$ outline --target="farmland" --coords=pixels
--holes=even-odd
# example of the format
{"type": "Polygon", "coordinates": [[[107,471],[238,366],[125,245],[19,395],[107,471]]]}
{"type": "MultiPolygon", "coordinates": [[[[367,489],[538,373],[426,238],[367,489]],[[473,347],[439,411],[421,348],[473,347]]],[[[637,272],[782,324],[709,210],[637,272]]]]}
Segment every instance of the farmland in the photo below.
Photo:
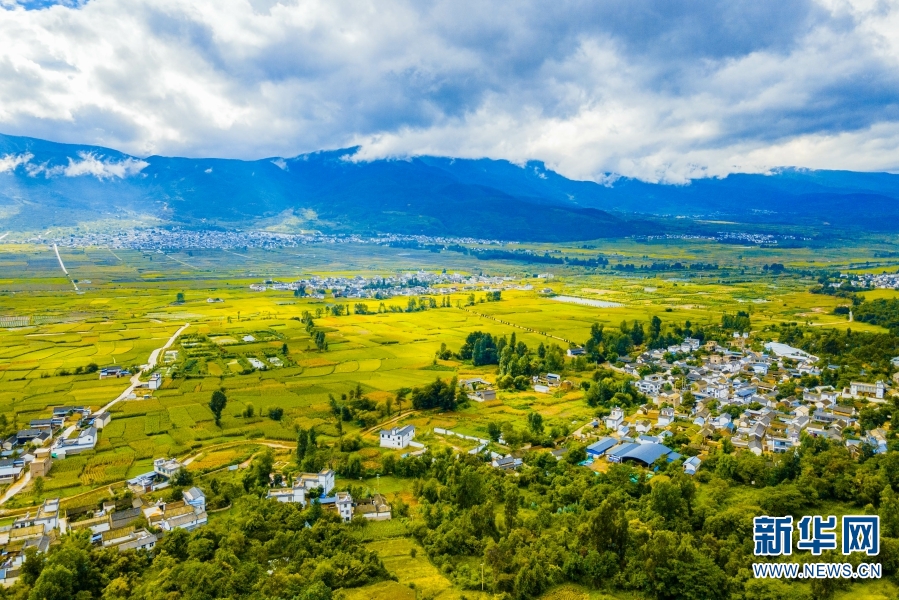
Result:
{"type": "MultiPolygon", "coordinates": [[[[358,386],[381,407],[398,389],[422,386],[439,377],[493,377],[493,369],[434,358],[442,343],[456,351],[473,330],[511,336],[529,345],[583,343],[593,322],[614,328],[623,320],[645,322],[655,314],[667,322],[716,323],[724,312],[750,311],[756,328],[789,320],[843,328],[846,319],[831,314],[839,298],[808,294],[813,278],[799,275],[768,277],[745,274],[769,259],[806,266],[815,260],[839,260],[826,252],[773,256],[770,250],[720,250],[717,261],[732,259],[739,267],[710,276],[618,273],[607,270],[558,268],[553,279],[538,279],[518,265],[495,261],[463,262],[463,256],[374,247],[366,256],[342,249],[231,252],[210,250],[158,255],[127,250],[62,249],[64,260],[85,293],[77,294],[62,283],[45,246],[4,246],[0,255],[0,317],[27,322],[29,326],[6,328],[0,341],[0,409],[17,428],[60,405],[102,406],[120,393],[126,382],[79,372],[91,365],[138,366],[186,321],[191,325],[159,362],[164,381],[160,390],[114,405],[112,422],[101,435],[95,455],[78,469],[83,457],[59,464],[48,479],[45,494],[67,495],[145,471],[154,455],[188,456],[207,446],[242,440],[262,439],[291,442],[296,427],[316,427],[324,439],[337,437],[328,401],[358,386]],[[466,306],[470,293],[484,297],[477,289],[448,293],[451,307],[418,312],[352,313],[350,300],[297,298],[286,292],[251,292],[248,286],[263,279],[316,274],[370,275],[419,268],[485,272],[508,277],[507,286],[525,288],[503,291],[503,300],[466,306]],[[317,317],[315,324],[327,333],[329,351],[319,353],[299,318],[341,302],[347,306],[346,315],[317,317]],[[219,426],[207,405],[212,391],[224,389],[229,399],[219,426]],[[581,303],[554,302],[539,292],[544,288],[591,302],[581,303]],[[284,409],[279,421],[267,417],[270,408],[284,409]]],[[[449,415],[409,414],[399,423],[413,423],[434,443],[461,446],[428,433],[435,427],[451,428],[470,435],[486,436],[486,423],[495,420],[522,423],[529,412],[539,411],[550,424],[570,429],[592,416],[578,391],[550,396],[509,390],[490,403],[473,404],[449,415]]],[[[710,245],[620,243],[620,260],[712,260],[710,245]]],[[[858,249],[849,261],[863,266],[865,255],[858,249]]],[[[598,250],[568,249],[571,255],[594,255],[598,250]]],[[[361,434],[366,428],[350,423],[345,433],[361,434]]],[[[854,323],[855,329],[879,330],[874,326],[854,323]]],[[[363,443],[375,443],[375,436],[365,433],[363,443]]],[[[212,454],[201,463],[212,469],[212,454]]]]}
{"type": "MultiPolygon", "coordinates": [[[[221,468],[246,463],[265,447],[274,448],[279,462],[290,465],[298,429],[315,429],[322,445],[358,439],[357,454],[368,473],[364,481],[339,481],[416,505],[408,480],[391,476],[373,478],[385,455],[401,453],[377,447],[380,423],[417,426],[417,440],[429,447],[468,452],[476,442],[434,432],[435,427],[485,439],[491,422],[526,430],[529,414],[540,413],[548,430],[570,433],[595,417],[579,386],[592,375],[571,363],[565,375],[574,385],[551,394],[504,389],[492,401],[463,403],[452,412],[423,411],[395,403],[396,392],[455,377],[496,380],[496,367],[439,355],[442,348],[457,352],[474,331],[515,338],[529,347],[583,345],[594,322],[615,330],[623,321],[647,323],[656,315],[667,325],[711,326],[739,310],[751,314],[754,331],[764,339],[766,328],[786,322],[845,330],[848,318],[833,312],[845,299],[808,292],[816,283],[814,269],[845,270],[896,269],[899,260],[875,258],[874,251],[851,247],[847,252],[718,247],[703,243],[642,243],[623,241],[617,246],[562,248],[567,255],[589,258],[601,252],[621,263],[676,261],[721,263],[714,272],[634,271],[481,261],[453,253],[389,248],[313,247],[300,249],[155,253],[116,249],[60,249],[67,266],[83,293],[75,293],[42,246],[0,245],[0,410],[12,431],[27,427],[30,419],[47,418],[55,405],[102,407],[127,388],[127,378],[99,379],[91,367],[138,367],[186,322],[190,326],[159,359],[160,389],[142,390],[111,408],[112,416],[93,451],[55,462],[40,491],[29,486],[3,507],[22,510],[54,496],[82,503],[104,497],[106,487],[152,469],[152,460],[165,455],[189,460],[188,469],[197,477],[230,478],[221,468]],[[291,281],[305,276],[389,276],[401,271],[444,271],[504,277],[501,301],[486,301],[488,285],[442,290],[440,307],[408,312],[405,298],[374,300],[299,297],[288,291],[253,292],[249,286],[267,280],[291,281]],[[358,389],[374,406],[362,417],[337,424],[330,398],[352,398],[358,389]],[[227,404],[218,423],[208,401],[217,389],[227,394],[227,404]],[[320,350],[305,321],[314,317],[315,330],[325,334],[327,350],[320,350]],[[784,273],[773,275],[763,269],[770,261],[787,265],[784,273]],[[579,301],[554,301],[552,295],[569,296],[579,301]],[[358,303],[368,304],[367,314],[356,314],[358,303]]],[[[365,529],[357,535],[399,579],[348,592],[347,597],[407,597],[411,584],[432,597],[459,597],[450,578],[432,563],[402,521],[365,529]]],[[[550,591],[548,598],[589,597],[581,588],[569,586],[550,591]]],[[[884,332],[877,326],[852,322],[853,331],[884,332]]],[[[893,290],[861,293],[862,297],[893,298],[893,290]]],[[[559,248],[533,245],[535,253],[559,248]]]]}

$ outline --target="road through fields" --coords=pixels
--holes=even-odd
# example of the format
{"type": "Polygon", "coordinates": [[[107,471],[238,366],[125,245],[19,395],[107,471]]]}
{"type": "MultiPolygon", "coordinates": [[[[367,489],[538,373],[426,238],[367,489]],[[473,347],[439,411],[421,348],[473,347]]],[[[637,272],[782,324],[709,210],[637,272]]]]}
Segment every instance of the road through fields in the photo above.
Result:
{"type": "Polygon", "coordinates": [[[173,345],[175,341],[190,325],[190,323],[186,323],[173,334],[165,344],[161,347],[152,351],[148,359],[147,364],[131,377],[129,387],[124,390],[118,397],[110,402],[99,411],[100,413],[108,411],[112,406],[128,397],[137,388],[140,383],[140,375],[147,370],[152,370],[156,366],[160,354],[173,345]]]}

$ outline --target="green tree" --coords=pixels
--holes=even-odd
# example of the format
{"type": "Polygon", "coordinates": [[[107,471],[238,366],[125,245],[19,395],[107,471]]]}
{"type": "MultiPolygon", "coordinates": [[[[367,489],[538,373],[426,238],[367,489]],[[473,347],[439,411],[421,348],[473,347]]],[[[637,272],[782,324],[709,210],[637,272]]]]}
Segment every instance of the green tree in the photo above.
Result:
{"type": "Polygon", "coordinates": [[[227,403],[227,398],[224,392],[220,390],[216,390],[212,394],[211,400],[209,404],[209,408],[213,413],[216,425],[220,426],[222,413],[227,403]]]}
{"type": "Polygon", "coordinates": [[[244,488],[248,491],[255,487],[268,488],[270,483],[270,475],[273,469],[274,463],[274,455],[271,448],[267,448],[254,458],[248,471],[244,476],[243,481],[244,488]]]}
{"type": "Polygon", "coordinates": [[[506,530],[510,531],[515,528],[517,522],[517,518],[519,506],[520,496],[517,486],[510,484],[505,487],[504,512],[504,517],[506,530]]]}
{"type": "Polygon", "coordinates": [[[535,435],[542,435],[544,430],[543,416],[536,412],[533,412],[528,415],[528,426],[531,433],[535,435]]]}
{"type": "Polygon", "coordinates": [[[171,481],[172,485],[179,487],[187,487],[193,484],[193,475],[186,469],[182,467],[175,472],[173,476],[171,481]]]}

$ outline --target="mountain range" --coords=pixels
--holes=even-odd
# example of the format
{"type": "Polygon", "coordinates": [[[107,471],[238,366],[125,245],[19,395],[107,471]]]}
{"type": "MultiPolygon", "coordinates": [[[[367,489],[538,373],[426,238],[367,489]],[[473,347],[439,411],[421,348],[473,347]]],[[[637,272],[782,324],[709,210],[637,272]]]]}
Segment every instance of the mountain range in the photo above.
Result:
{"type": "Polygon", "coordinates": [[[688,217],[688,222],[732,221],[744,224],[789,225],[899,232],[899,174],[780,169],[767,174],[734,174],[727,177],[694,180],[687,185],[654,184],[622,177],[607,176],[605,184],[567,179],[536,160],[522,165],[502,160],[421,156],[407,159],[355,160],[356,148],[315,152],[290,158],[276,157],[250,161],[212,158],[138,157],[98,146],[62,144],[31,138],[0,135],[0,229],[33,231],[117,219],[144,219],[190,227],[261,228],[288,231],[313,230],[337,232],[445,235],[528,241],[582,240],[663,232],[674,216],[688,217]]]}

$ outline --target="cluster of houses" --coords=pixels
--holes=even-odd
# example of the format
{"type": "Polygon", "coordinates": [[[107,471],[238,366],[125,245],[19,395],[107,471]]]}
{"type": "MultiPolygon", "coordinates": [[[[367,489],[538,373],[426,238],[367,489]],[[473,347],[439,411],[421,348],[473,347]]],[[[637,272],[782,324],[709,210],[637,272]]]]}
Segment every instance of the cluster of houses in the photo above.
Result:
{"type": "MultiPolygon", "coordinates": [[[[728,437],[734,446],[757,454],[785,452],[799,445],[801,435],[823,436],[843,444],[855,452],[867,443],[877,452],[886,452],[886,432],[880,429],[857,433],[858,412],[854,403],[861,399],[882,403],[892,390],[887,382],[852,382],[848,389],[838,390],[824,386],[807,389],[798,388],[795,396],[777,399],[777,385],[805,375],[819,375],[818,358],[803,351],[778,342],[767,343],[763,352],[755,352],[745,348],[746,336],[740,335],[729,349],[712,342],[702,345],[699,340],[687,338],[679,345],[644,353],[626,366],[626,371],[637,376],[642,367],[650,365],[655,373],[643,376],[634,384],[635,388],[652,399],[652,403],[640,407],[636,414],[626,417],[621,408],[614,408],[602,422],[611,436],[596,442],[609,461],[628,460],[648,456],[642,447],[660,444],[674,432],[682,431],[703,441],[728,437]],[[688,390],[696,401],[689,407],[682,402],[688,390]],[[702,347],[705,353],[696,353],[702,347]]],[[[700,463],[698,458],[684,462],[686,472],[695,472],[700,463]]]]}
{"type": "Polygon", "coordinates": [[[62,406],[53,408],[52,418],[31,419],[29,427],[18,431],[0,443],[0,484],[15,483],[25,472],[30,472],[32,477],[43,477],[48,474],[54,459],[61,459],[95,448],[99,430],[108,424],[111,416],[108,412],[92,414],[89,407],[62,406]],[[79,417],[79,422],[60,434],[66,423],[66,419],[73,416],[79,417]]]}
{"type": "Polygon", "coordinates": [[[267,497],[284,503],[297,503],[304,506],[313,501],[318,501],[324,509],[335,511],[345,522],[349,522],[356,516],[361,516],[368,520],[391,520],[391,507],[382,495],[376,494],[365,500],[354,500],[349,492],[337,492],[331,496],[335,483],[335,472],[330,469],[324,469],[318,473],[302,473],[294,477],[292,485],[288,487],[272,487],[268,492],[267,497]]]}
{"type": "MultiPolygon", "coordinates": [[[[849,281],[852,286],[883,289],[899,289],[899,273],[883,273],[879,274],[869,273],[861,273],[845,274],[840,275],[841,279],[845,281],[849,281]]],[[[833,287],[840,288],[843,282],[842,281],[829,284],[833,287]]]]}
{"type": "MultiPolygon", "coordinates": [[[[534,391],[547,394],[551,393],[555,390],[570,391],[573,387],[573,383],[569,380],[562,379],[561,375],[553,373],[547,373],[544,375],[533,375],[532,382],[534,391]]],[[[572,356],[571,351],[569,349],[569,356],[572,356]]]]}
{"type": "Polygon", "coordinates": [[[12,524],[0,528],[0,585],[11,586],[18,578],[28,550],[32,548],[45,553],[65,532],[86,530],[90,532],[92,543],[98,547],[113,548],[121,552],[134,549],[152,550],[159,539],[165,532],[180,528],[191,530],[206,524],[207,520],[205,494],[195,486],[183,492],[183,499],[175,502],[159,502],[146,505],[140,497],[134,499],[130,508],[121,509],[113,502],[104,503],[101,509],[92,511],[75,509],[69,510],[62,509],[58,498],[45,500],[39,509],[16,518],[12,524]]]}
{"type": "Polygon", "coordinates": [[[510,277],[491,277],[480,275],[468,275],[420,271],[403,273],[393,276],[380,278],[352,277],[313,277],[290,282],[267,281],[249,285],[252,291],[263,292],[268,290],[279,291],[295,291],[300,290],[310,298],[323,299],[325,295],[324,291],[329,290],[335,298],[341,297],[351,299],[383,299],[401,296],[417,297],[424,295],[437,295],[463,291],[494,291],[505,285],[507,289],[513,286],[507,282],[514,280],[510,277]]]}

